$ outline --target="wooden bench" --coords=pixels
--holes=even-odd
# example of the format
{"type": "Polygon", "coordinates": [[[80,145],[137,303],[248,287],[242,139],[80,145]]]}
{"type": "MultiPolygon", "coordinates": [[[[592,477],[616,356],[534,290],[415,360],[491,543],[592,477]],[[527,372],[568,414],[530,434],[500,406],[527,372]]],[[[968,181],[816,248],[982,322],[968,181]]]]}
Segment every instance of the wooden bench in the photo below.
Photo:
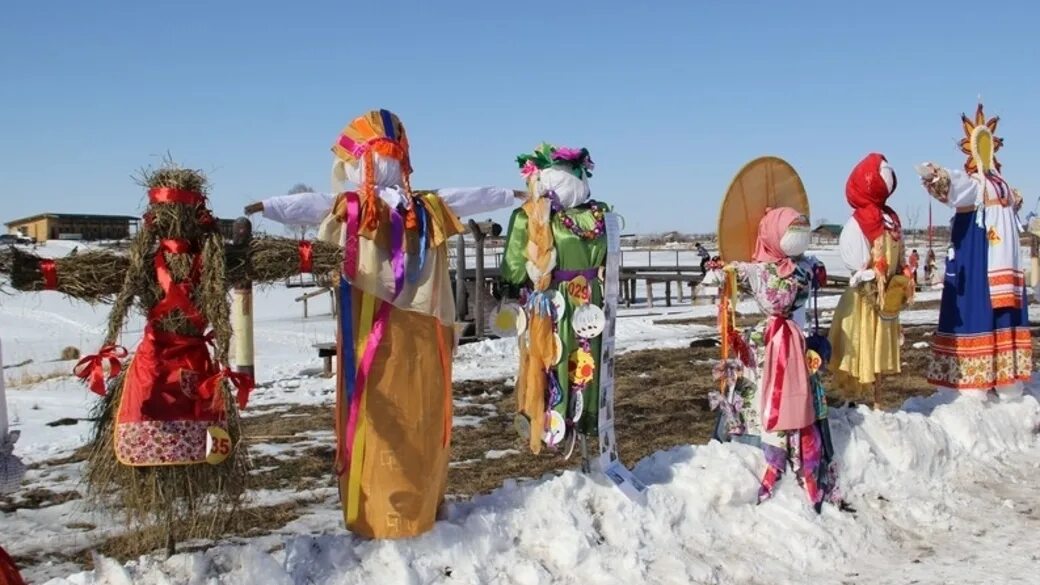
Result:
{"type": "Polygon", "coordinates": [[[318,290],[306,293],[294,299],[297,302],[303,302],[303,316],[305,319],[309,317],[308,306],[308,301],[314,297],[326,294],[330,294],[330,310],[334,318],[337,316],[337,298],[332,288],[321,288],[318,290]]]}
{"type": "Polygon", "coordinates": [[[333,369],[332,360],[337,354],[337,348],[336,343],[332,342],[333,343],[317,343],[312,346],[318,350],[318,356],[323,358],[323,375],[327,378],[333,376],[333,369]]]}
{"type": "Polygon", "coordinates": [[[679,274],[637,274],[636,278],[645,280],[648,307],[652,308],[654,305],[653,290],[653,283],[664,283],[665,287],[665,300],[666,306],[671,307],[671,286],[674,281],[678,295],[678,301],[683,303],[684,299],[683,286],[688,286],[691,288],[690,295],[692,299],[696,285],[700,283],[703,278],[702,274],[679,274]]]}
{"type": "MultiPolygon", "coordinates": [[[[323,359],[323,377],[332,377],[334,373],[333,370],[333,358],[338,355],[337,343],[333,342],[316,343],[311,346],[318,350],[318,356],[323,359]]],[[[472,335],[460,337],[459,345],[464,345],[481,341],[482,339],[472,335]]]]}

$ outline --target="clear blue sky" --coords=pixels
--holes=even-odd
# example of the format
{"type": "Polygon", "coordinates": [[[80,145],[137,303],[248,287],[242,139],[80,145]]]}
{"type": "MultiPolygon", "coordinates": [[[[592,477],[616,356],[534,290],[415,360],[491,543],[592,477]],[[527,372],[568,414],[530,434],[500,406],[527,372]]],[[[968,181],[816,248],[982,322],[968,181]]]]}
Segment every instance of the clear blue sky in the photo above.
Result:
{"type": "Polygon", "coordinates": [[[1033,202],[1040,193],[1040,42],[1036,29],[1040,11],[1030,2],[781,2],[623,1],[519,2],[479,1],[281,2],[249,1],[8,2],[0,16],[0,220],[46,211],[138,213],[144,196],[129,176],[169,150],[180,163],[210,172],[215,211],[233,217],[252,199],[282,193],[298,180],[328,190],[329,145],[346,122],[367,109],[385,107],[399,113],[411,135],[416,187],[484,185],[522,188],[513,158],[543,140],[589,148],[598,166],[592,181],[594,196],[613,203],[626,218],[628,231],[712,230],[722,195],[734,173],[752,157],[772,153],[790,160],[806,182],[816,220],[844,221],[849,216],[842,191],[849,169],[870,150],[885,152],[902,180],[893,204],[900,212],[919,207],[926,222],[927,198],[914,179],[913,164],[929,158],[958,167],[959,113],[972,111],[981,92],[990,113],[1001,114],[1005,176],[1033,202]]]}

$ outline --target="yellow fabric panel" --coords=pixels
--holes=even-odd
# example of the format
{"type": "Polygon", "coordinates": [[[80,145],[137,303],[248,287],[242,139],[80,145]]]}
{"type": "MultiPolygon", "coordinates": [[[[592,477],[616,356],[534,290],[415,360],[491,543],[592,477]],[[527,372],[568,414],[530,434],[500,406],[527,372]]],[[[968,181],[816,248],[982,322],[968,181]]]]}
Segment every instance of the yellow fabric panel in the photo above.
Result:
{"type": "MultiPolygon", "coordinates": [[[[901,333],[899,320],[881,320],[874,307],[877,300],[867,297],[875,292],[871,287],[851,287],[844,292],[835,311],[829,336],[832,347],[832,356],[829,366],[834,375],[835,386],[864,399],[872,396],[873,385],[878,375],[899,373],[901,369],[899,338],[901,333]]],[[[903,243],[886,234],[877,247],[889,266],[886,277],[895,275],[902,265],[903,243]]],[[[878,260],[879,256],[872,259],[872,264],[878,260]]]]}
{"type": "MultiPolygon", "coordinates": [[[[427,315],[392,308],[387,328],[376,354],[367,382],[363,427],[359,423],[359,432],[364,432],[364,452],[355,454],[361,459],[357,517],[348,518],[348,530],[372,538],[403,538],[415,536],[432,528],[446,487],[450,449],[444,444],[443,424],[450,402],[446,401],[444,381],[450,377],[438,355],[438,335],[442,337],[441,343],[454,344],[454,330],[427,315]]],[[[339,478],[341,496],[346,519],[350,478],[345,475],[339,478]]],[[[361,294],[354,291],[355,319],[360,317],[361,294]]]]}

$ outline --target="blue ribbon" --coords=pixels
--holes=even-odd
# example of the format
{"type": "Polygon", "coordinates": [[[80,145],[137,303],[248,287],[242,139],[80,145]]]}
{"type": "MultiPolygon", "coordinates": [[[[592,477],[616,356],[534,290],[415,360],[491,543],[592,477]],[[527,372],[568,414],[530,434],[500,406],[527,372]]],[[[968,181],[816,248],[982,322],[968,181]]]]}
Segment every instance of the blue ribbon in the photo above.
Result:
{"type": "Polygon", "coordinates": [[[345,275],[341,276],[339,289],[340,303],[340,334],[341,338],[340,357],[340,371],[344,378],[345,405],[349,405],[355,389],[356,368],[355,345],[352,323],[352,287],[345,275]]]}
{"type": "Polygon", "coordinates": [[[391,114],[388,110],[380,109],[379,111],[387,138],[391,140],[397,140],[396,134],[393,126],[391,114]]]}

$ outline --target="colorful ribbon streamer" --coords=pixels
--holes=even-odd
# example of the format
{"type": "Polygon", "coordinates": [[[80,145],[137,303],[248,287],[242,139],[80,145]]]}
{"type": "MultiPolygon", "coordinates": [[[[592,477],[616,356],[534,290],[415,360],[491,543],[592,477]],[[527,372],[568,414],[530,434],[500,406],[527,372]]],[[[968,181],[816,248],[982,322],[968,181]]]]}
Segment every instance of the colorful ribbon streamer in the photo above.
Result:
{"type": "Polygon", "coordinates": [[[358,266],[359,244],[360,202],[357,192],[348,192],[344,194],[346,202],[345,234],[343,264],[343,272],[351,282],[356,278],[358,266]]]}

